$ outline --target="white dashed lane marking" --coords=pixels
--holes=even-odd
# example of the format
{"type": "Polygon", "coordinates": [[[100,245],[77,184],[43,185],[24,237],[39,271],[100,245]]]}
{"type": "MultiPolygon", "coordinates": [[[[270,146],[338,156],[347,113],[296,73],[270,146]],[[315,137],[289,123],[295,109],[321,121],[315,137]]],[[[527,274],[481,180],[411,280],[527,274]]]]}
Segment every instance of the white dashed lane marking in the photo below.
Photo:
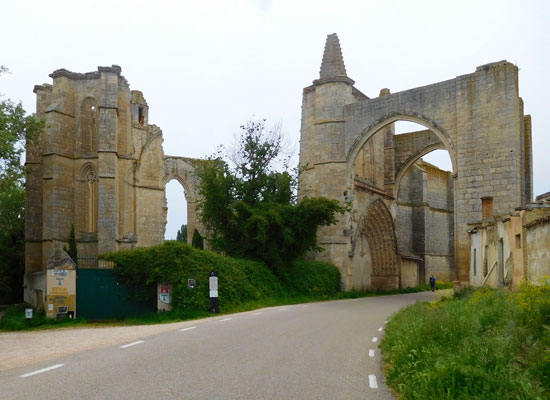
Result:
{"type": "Polygon", "coordinates": [[[25,374],[19,376],[22,378],[25,378],[38,374],[45,372],[62,367],[65,365],[63,364],[57,364],[52,366],[35,371],[25,374]]]}
{"type": "Polygon", "coordinates": [[[377,337],[373,337],[372,342],[376,343],[378,340],[378,338],[377,337]]]}
{"type": "Polygon", "coordinates": [[[142,340],[139,341],[137,341],[124,345],[120,346],[121,349],[127,348],[129,347],[143,343],[145,342],[142,340]]]}
{"type": "Polygon", "coordinates": [[[228,318],[221,319],[220,322],[222,322],[227,321],[232,319],[232,317],[228,317],[228,318]]]}
{"type": "Polygon", "coordinates": [[[384,329],[381,327],[377,329],[379,330],[378,331],[380,332],[384,329]]]}
{"type": "Polygon", "coordinates": [[[260,312],[256,312],[251,315],[258,315],[262,313],[260,312]]]}
{"type": "Polygon", "coordinates": [[[370,388],[375,389],[377,389],[378,388],[376,376],[373,374],[369,374],[369,382],[370,388]]]}
{"type": "Polygon", "coordinates": [[[193,326],[189,327],[181,329],[179,330],[182,332],[194,329],[196,328],[196,326],[193,326]]]}
{"type": "Polygon", "coordinates": [[[375,356],[375,350],[370,349],[369,351],[369,355],[371,358],[375,356]]]}
{"type": "Polygon", "coordinates": [[[280,308],[279,311],[284,311],[287,309],[285,308],[280,308]]]}

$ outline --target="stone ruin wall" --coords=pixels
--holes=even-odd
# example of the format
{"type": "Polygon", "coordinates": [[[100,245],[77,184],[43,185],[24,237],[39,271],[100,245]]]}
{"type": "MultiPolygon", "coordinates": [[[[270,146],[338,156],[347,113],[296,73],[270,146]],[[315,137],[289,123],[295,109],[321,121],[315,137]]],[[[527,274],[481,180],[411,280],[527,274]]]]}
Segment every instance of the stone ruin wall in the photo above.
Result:
{"type": "Polygon", "coordinates": [[[453,180],[450,172],[444,171],[425,162],[419,161],[409,168],[401,180],[397,201],[397,213],[396,224],[399,250],[402,254],[415,255],[423,259],[420,265],[421,275],[425,278],[433,274],[438,280],[449,281],[454,280],[455,270],[453,253],[454,249],[453,180]]]}
{"type": "MultiPolygon", "coordinates": [[[[425,272],[434,271],[440,276],[467,282],[470,268],[468,223],[481,219],[481,196],[493,196],[495,213],[504,215],[529,201],[532,196],[532,173],[530,117],[523,114],[523,102],[519,96],[517,67],[505,61],[480,66],[472,73],[442,82],[392,94],[388,89],[383,89],[378,97],[370,98],[359,91],[347,75],[338,38],[335,34],[328,36],[321,66],[320,77],[303,91],[300,163],[305,170],[301,178],[299,196],[316,194],[351,203],[352,211],[341,217],[338,224],[321,230],[318,238],[325,251],[319,258],[329,260],[341,268],[344,288],[354,287],[353,281],[368,282],[368,278],[354,279],[353,274],[369,275],[372,261],[354,251],[360,234],[361,215],[365,215],[375,198],[382,198],[393,218],[393,228],[399,232],[409,231],[408,227],[400,227],[398,211],[398,189],[408,168],[422,156],[435,149],[448,150],[454,170],[445,178],[437,178],[438,172],[426,173],[434,178],[421,196],[432,196],[421,212],[417,213],[417,226],[425,225],[424,231],[413,228],[412,247],[416,246],[425,263],[425,272]],[[356,178],[365,148],[376,134],[399,120],[414,122],[426,127],[427,131],[398,135],[386,140],[383,151],[373,143],[379,153],[375,157],[383,166],[385,181],[383,187],[356,178]],[[448,232],[444,240],[424,240],[442,232],[448,232]],[[435,193],[445,193],[439,200],[435,193]]],[[[398,275],[388,274],[385,281],[380,281],[378,288],[393,288],[398,275]]],[[[378,176],[380,168],[375,168],[374,176],[378,176]]]]}
{"type": "Polygon", "coordinates": [[[164,239],[167,211],[164,185],[171,179],[177,179],[184,187],[188,203],[189,225],[201,229],[195,218],[196,179],[193,173],[195,159],[165,156],[162,147],[163,138],[161,129],[148,122],[148,106],[141,92],[130,89],[118,66],[99,67],[98,71],[82,74],[60,69],[51,74],[53,84],[37,85],[34,90],[37,96],[37,115],[46,118],[46,129],[36,142],[28,144],[26,165],[30,168],[27,176],[26,225],[26,274],[43,271],[54,248],[67,246],[72,223],[75,227],[79,256],[97,257],[98,253],[160,244],[164,239]]]}
{"type": "MultiPolygon", "coordinates": [[[[393,94],[384,88],[378,97],[370,98],[354,87],[355,82],[347,76],[337,35],[328,35],[319,78],[303,90],[300,165],[305,169],[300,178],[299,196],[324,196],[350,203],[351,211],[339,219],[338,224],[319,230],[319,242],[326,250],[317,257],[333,262],[342,272],[344,288],[392,288],[401,285],[401,265],[419,263],[422,277],[433,272],[439,277],[468,281],[470,268],[468,224],[481,219],[481,196],[493,196],[495,213],[503,215],[531,200],[532,192],[531,117],[523,115],[523,102],[518,94],[518,68],[505,61],[480,66],[475,72],[442,82],[393,94]],[[454,170],[448,174],[416,161],[434,149],[448,150],[454,170]],[[401,119],[426,126],[424,131],[395,135],[393,124],[401,119]]],[[[40,271],[54,248],[67,244],[71,222],[76,226],[79,251],[97,253],[158,243],[163,240],[166,217],[165,183],[174,178],[184,186],[188,204],[189,224],[200,228],[195,216],[196,182],[192,176],[196,160],[163,155],[161,130],[148,122],[148,106],[140,91],[131,91],[118,66],[111,66],[83,75],[60,69],[51,74],[53,85],[36,85],[37,113],[47,119],[47,129],[36,143],[27,147],[27,163],[30,169],[27,179],[26,236],[26,273],[40,271]]]]}

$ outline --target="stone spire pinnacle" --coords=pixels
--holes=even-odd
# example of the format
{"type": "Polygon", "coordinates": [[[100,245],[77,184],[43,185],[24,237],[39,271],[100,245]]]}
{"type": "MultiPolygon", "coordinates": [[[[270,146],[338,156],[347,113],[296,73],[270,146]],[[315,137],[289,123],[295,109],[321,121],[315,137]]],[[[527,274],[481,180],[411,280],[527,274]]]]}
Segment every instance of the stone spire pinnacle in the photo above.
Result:
{"type": "Polygon", "coordinates": [[[339,41],[337,34],[334,33],[327,36],[320,72],[320,80],[338,77],[347,76],[339,41]]]}

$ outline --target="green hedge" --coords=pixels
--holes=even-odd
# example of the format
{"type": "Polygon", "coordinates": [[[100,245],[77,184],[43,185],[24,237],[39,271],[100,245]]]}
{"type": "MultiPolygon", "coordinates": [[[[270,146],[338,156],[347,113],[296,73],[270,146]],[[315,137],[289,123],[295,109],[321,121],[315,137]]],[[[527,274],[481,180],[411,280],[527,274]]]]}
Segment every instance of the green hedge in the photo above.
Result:
{"type": "Polygon", "coordinates": [[[101,258],[116,262],[115,273],[119,279],[123,280],[144,300],[156,298],[156,282],[170,282],[172,286],[172,304],[176,310],[189,311],[200,311],[207,310],[209,305],[209,272],[215,270],[218,274],[220,312],[225,312],[236,308],[242,303],[302,295],[312,296],[333,294],[339,290],[340,276],[338,269],[328,263],[297,261],[290,266],[283,276],[278,277],[264,264],[259,262],[222,256],[209,251],[196,249],[185,243],[167,240],[164,244],[148,248],[128,250],[104,254],[101,258]],[[189,277],[196,280],[196,288],[190,289],[187,285],[189,277]]]}
{"type": "Polygon", "coordinates": [[[328,262],[296,260],[291,265],[289,269],[281,271],[281,280],[289,292],[293,295],[302,295],[310,297],[326,296],[336,294],[340,289],[341,276],[339,270],[333,265],[328,262]]]}

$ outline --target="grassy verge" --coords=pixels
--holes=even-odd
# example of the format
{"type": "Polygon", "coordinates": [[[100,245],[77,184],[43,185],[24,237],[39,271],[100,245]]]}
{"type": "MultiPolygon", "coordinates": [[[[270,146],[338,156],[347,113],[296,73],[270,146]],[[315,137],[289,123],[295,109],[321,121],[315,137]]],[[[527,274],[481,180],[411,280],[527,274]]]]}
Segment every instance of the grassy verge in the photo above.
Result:
{"type": "Polygon", "coordinates": [[[8,307],[5,314],[0,321],[0,331],[18,331],[23,330],[46,329],[66,327],[76,326],[86,324],[86,320],[79,319],[61,318],[63,319],[47,318],[43,309],[35,310],[33,318],[27,320],[25,317],[25,308],[30,307],[23,304],[19,304],[8,307]]]}
{"type": "MultiPolygon", "coordinates": [[[[98,321],[90,321],[80,318],[74,320],[66,318],[58,320],[56,319],[46,318],[43,311],[36,312],[32,320],[25,320],[24,313],[26,306],[22,305],[8,307],[5,317],[0,320],[0,331],[13,331],[77,327],[133,325],[167,323],[190,320],[212,316],[208,311],[186,311],[174,310],[169,312],[151,313],[136,317],[130,317],[116,320],[98,321]]],[[[261,308],[315,302],[351,299],[376,296],[419,292],[430,290],[429,285],[421,285],[421,286],[390,291],[348,291],[344,292],[340,291],[329,295],[319,295],[313,294],[266,298],[259,300],[244,302],[225,309],[224,314],[249,311],[261,308]]],[[[452,283],[438,282],[438,288],[445,288],[452,287],[452,283]]]]}
{"type": "Polygon", "coordinates": [[[519,291],[512,293],[501,290],[482,289],[465,291],[438,303],[419,303],[398,312],[389,322],[381,346],[384,358],[387,383],[404,399],[550,399],[550,285],[540,286],[522,285],[519,291]]]}

